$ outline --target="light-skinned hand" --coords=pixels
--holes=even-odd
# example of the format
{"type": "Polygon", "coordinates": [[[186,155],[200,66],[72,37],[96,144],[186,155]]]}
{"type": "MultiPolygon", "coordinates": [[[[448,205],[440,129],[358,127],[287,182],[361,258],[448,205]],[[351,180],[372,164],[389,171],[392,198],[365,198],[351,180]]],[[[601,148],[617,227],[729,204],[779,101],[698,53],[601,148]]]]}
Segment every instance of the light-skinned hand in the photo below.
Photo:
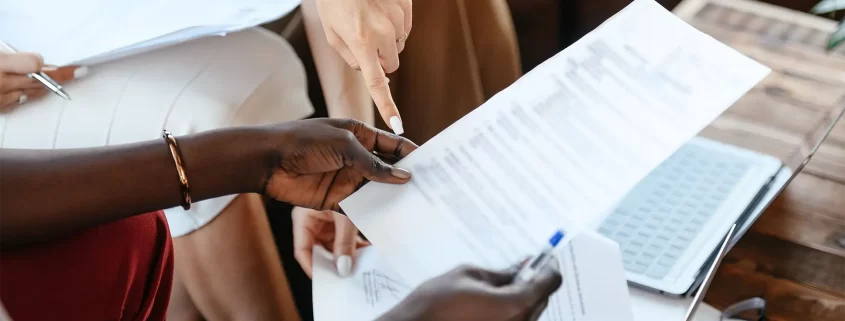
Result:
{"type": "Polygon", "coordinates": [[[412,0],[316,0],[317,9],[329,44],[335,49],[352,68],[361,70],[369,91],[382,118],[396,134],[402,134],[403,130],[400,115],[390,92],[386,75],[399,69],[399,53],[403,50],[412,26],[412,0]]]}
{"type": "Polygon", "coordinates": [[[355,251],[370,244],[358,235],[358,230],[347,216],[333,211],[318,211],[297,207],[292,210],[292,217],[294,240],[294,256],[306,274],[311,278],[312,274],[313,245],[320,245],[332,252],[338,275],[345,277],[351,273],[354,263],[355,251]]]}
{"type": "Polygon", "coordinates": [[[41,97],[51,92],[37,81],[27,76],[28,73],[35,73],[42,71],[58,83],[65,83],[74,79],[84,77],[88,71],[87,67],[72,66],[68,67],[56,68],[45,66],[42,57],[35,53],[16,53],[0,52],[0,112],[6,112],[30,100],[41,97]]]}

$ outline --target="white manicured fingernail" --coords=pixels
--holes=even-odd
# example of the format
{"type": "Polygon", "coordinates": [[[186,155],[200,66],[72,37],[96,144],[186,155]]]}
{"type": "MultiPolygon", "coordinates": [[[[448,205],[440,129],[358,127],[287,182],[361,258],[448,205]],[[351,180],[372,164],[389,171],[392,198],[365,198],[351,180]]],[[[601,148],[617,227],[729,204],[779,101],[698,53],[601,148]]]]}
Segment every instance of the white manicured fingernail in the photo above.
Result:
{"type": "Polygon", "coordinates": [[[391,128],[396,135],[402,135],[404,132],[403,125],[401,120],[398,116],[394,116],[389,119],[390,125],[391,128]]]}
{"type": "Polygon", "coordinates": [[[342,277],[345,277],[350,275],[352,271],[352,260],[350,256],[345,255],[338,257],[336,264],[338,275],[342,277]]]}
{"type": "Polygon", "coordinates": [[[76,68],[73,73],[74,79],[77,79],[85,77],[89,72],[89,70],[87,66],[80,66],[76,68]]]}

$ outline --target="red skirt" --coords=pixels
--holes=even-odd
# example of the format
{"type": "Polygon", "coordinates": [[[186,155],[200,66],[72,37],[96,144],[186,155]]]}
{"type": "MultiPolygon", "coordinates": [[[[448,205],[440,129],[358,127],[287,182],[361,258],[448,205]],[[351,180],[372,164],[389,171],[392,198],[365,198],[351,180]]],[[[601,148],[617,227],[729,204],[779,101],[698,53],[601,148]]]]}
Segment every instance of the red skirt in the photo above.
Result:
{"type": "Polygon", "coordinates": [[[141,215],[98,226],[57,241],[0,252],[0,299],[13,321],[76,320],[165,320],[172,285],[174,264],[172,242],[164,213],[160,211],[141,215]]]}

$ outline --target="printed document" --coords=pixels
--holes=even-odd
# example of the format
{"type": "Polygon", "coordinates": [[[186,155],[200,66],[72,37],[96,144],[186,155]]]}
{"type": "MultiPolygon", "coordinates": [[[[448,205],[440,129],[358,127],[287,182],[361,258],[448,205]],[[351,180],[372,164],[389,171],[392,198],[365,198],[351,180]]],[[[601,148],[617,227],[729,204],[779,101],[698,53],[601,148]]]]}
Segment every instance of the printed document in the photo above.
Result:
{"type": "MultiPolygon", "coordinates": [[[[550,298],[548,306],[540,321],[633,321],[633,316],[630,307],[628,290],[618,247],[614,242],[594,233],[583,233],[566,246],[559,248],[556,253],[564,280],[559,290],[550,298]]],[[[313,304],[315,321],[356,320],[373,320],[397,304],[411,292],[412,288],[384,263],[377,248],[371,246],[359,250],[356,256],[356,263],[352,275],[344,278],[338,276],[330,253],[321,247],[315,247],[313,262],[313,304]]]]}
{"type": "Polygon", "coordinates": [[[412,171],[411,181],[405,185],[368,184],[340,203],[343,210],[377,248],[381,256],[411,287],[465,262],[488,268],[504,268],[536,252],[558,228],[564,232],[563,245],[582,230],[592,230],[631,188],[769,73],[769,69],[686,24],[653,0],[636,0],[588,35],[539,66],[468,115],[456,122],[396,165],[412,171]]]}
{"type": "Polygon", "coordinates": [[[279,18],[292,11],[300,4],[300,0],[242,0],[238,1],[198,0],[29,0],[23,1],[3,0],[0,6],[0,39],[8,43],[19,51],[37,52],[43,56],[46,63],[60,66],[76,64],[96,64],[204,37],[224,34],[256,26],[279,18]]]}

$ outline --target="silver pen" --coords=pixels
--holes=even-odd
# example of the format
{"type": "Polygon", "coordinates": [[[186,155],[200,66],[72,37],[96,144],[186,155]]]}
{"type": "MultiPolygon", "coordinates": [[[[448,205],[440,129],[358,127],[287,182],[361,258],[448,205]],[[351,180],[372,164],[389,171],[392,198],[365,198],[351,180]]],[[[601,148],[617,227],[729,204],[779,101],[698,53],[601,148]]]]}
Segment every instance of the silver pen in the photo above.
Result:
{"type": "MultiPolygon", "coordinates": [[[[35,73],[31,73],[27,74],[27,76],[40,82],[43,86],[59,96],[67,100],[70,100],[70,97],[64,91],[62,86],[56,82],[43,72],[41,71],[35,73]]],[[[0,40],[0,46],[4,49],[9,52],[16,53],[17,51],[12,47],[6,43],[0,40]]]]}

